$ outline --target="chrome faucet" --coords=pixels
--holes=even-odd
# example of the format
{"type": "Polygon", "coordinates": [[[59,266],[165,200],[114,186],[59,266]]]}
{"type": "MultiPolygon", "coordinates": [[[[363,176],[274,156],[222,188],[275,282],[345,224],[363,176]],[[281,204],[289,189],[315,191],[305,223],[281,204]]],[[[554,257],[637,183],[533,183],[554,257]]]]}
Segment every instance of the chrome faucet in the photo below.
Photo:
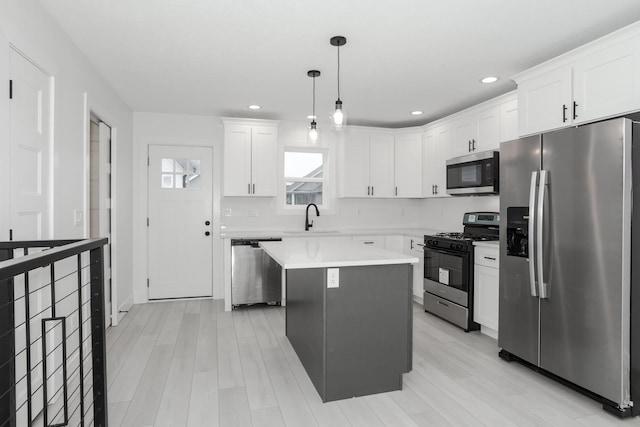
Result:
{"type": "Polygon", "coordinates": [[[315,208],[317,217],[321,215],[320,214],[317,205],[313,203],[309,203],[306,208],[305,227],[305,231],[308,231],[313,225],[313,221],[309,222],[309,207],[313,206],[315,208]]]}

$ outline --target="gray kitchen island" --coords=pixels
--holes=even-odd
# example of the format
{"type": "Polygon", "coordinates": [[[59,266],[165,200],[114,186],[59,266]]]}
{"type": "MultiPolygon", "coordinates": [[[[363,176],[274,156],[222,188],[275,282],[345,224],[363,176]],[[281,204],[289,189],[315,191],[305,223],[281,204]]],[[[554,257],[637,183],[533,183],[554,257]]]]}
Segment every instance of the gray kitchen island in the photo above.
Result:
{"type": "Polygon", "coordinates": [[[262,242],[261,247],[284,269],[286,284],[286,334],[319,394],[324,402],[402,389],[402,374],[412,370],[412,263],[419,262],[417,258],[372,247],[356,242],[310,238],[285,240],[281,242],[262,242]]]}

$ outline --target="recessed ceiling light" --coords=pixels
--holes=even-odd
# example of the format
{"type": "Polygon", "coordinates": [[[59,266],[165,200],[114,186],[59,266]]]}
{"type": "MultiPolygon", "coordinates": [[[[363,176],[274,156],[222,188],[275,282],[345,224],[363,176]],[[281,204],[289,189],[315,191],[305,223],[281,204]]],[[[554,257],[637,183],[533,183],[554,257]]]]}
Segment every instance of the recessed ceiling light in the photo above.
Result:
{"type": "Polygon", "coordinates": [[[313,115],[309,115],[305,118],[312,120],[317,119],[317,116],[313,115]]]}
{"type": "Polygon", "coordinates": [[[248,108],[252,110],[257,110],[261,109],[261,106],[259,105],[249,105],[248,108]]]}
{"type": "Polygon", "coordinates": [[[499,77],[493,76],[489,76],[480,80],[481,84],[482,83],[488,84],[496,82],[498,79],[499,81],[499,77]]]}
{"type": "Polygon", "coordinates": [[[423,114],[423,111],[417,110],[410,112],[411,115],[418,116],[423,114]]]}

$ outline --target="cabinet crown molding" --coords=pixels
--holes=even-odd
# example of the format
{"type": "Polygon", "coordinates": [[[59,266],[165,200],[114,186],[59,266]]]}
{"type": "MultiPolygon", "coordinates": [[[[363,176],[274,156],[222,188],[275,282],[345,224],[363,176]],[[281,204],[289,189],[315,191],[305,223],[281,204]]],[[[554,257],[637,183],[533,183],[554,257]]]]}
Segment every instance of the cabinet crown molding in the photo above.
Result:
{"type": "Polygon", "coordinates": [[[220,117],[220,118],[224,125],[239,125],[252,126],[256,125],[265,126],[273,126],[277,127],[281,121],[277,120],[257,119],[244,118],[240,118],[220,117]]]}

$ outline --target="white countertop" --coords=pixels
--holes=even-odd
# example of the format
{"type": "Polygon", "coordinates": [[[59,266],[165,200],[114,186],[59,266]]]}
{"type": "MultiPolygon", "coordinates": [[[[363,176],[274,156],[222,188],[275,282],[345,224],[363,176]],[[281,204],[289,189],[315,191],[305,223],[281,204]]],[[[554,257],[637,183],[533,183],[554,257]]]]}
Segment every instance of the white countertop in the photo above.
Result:
{"type": "Polygon", "coordinates": [[[499,246],[499,241],[476,241],[472,244],[474,244],[474,246],[483,247],[494,248],[498,248],[499,246]]]}
{"type": "Polygon", "coordinates": [[[419,262],[418,258],[373,247],[356,242],[344,241],[337,241],[330,239],[307,239],[300,238],[277,242],[260,242],[260,247],[285,269],[294,269],[338,267],[398,264],[414,264],[419,262]]]}
{"type": "Polygon", "coordinates": [[[309,231],[299,230],[294,230],[262,229],[258,230],[252,229],[222,229],[219,236],[224,239],[245,238],[261,238],[272,237],[276,238],[299,237],[333,237],[346,236],[369,235],[393,235],[416,236],[432,235],[444,231],[435,229],[421,228],[413,228],[361,229],[356,228],[352,229],[331,230],[313,229],[309,231]]]}

